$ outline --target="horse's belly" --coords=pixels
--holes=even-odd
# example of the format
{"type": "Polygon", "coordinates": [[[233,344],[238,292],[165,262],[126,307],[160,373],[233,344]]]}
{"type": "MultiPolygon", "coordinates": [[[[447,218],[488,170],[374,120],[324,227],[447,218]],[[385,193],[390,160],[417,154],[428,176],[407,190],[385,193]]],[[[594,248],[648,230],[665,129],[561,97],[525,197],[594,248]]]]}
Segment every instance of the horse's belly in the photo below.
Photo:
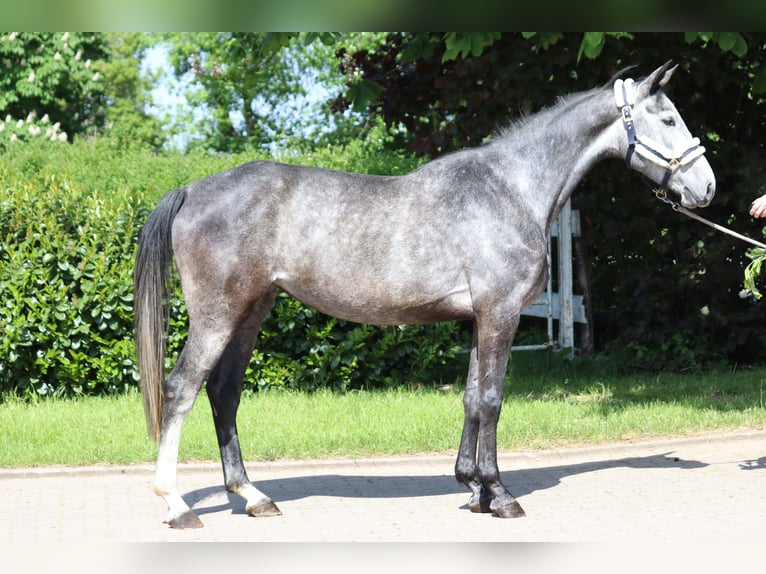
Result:
{"type": "Polygon", "coordinates": [[[380,282],[364,285],[362,281],[353,281],[337,283],[329,282],[316,283],[309,281],[298,282],[288,277],[279,277],[273,282],[297,299],[323,313],[349,321],[378,325],[420,324],[451,320],[472,319],[472,303],[468,287],[457,286],[438,291],[413,285],[410,289],[404,290],[399,287],[387,286],[380,282]]]}

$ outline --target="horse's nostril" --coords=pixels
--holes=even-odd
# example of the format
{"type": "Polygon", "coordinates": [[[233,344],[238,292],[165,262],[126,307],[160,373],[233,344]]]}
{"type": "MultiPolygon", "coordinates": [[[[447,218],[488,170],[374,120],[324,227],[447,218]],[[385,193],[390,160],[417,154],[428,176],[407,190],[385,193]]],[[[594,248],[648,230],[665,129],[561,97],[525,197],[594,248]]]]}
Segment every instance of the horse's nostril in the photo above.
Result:
{"type": "Polygon", "coordinates": [[[708,199],[711,199],[715,193],[715,184],[713,183],[709,183],[707,187],[707,195],[706,195],[708,199]]]}

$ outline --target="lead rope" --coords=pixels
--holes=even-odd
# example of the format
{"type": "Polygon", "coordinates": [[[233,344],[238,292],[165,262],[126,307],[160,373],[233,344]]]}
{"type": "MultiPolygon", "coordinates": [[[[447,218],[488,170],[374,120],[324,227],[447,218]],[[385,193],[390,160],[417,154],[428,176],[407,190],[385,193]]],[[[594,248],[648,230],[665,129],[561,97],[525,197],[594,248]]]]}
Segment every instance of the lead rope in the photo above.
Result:
{"type": "Polygon", "coordinates": [[[653,191],[656,197],[663,202],[669,204],[674,211],[681,213],[704,224],[709,226],[716,230],[766,250],[766,244],[763,243],[741,234],[723,226],[710,221],[696,214],[682,206],[668,197],[665,189],[661,188],[654,188],[653,191]]]}

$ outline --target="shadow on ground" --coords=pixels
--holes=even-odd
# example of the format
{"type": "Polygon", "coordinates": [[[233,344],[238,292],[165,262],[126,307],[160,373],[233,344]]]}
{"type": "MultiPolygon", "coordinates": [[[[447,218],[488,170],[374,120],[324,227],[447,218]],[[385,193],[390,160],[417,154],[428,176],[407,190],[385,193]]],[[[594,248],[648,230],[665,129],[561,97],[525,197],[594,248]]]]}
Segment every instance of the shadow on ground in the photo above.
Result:
{"type": "MultiPolygon", "coordinates": [[[[411,498],[447,495],[465,492],[468,500],[468,490],[451,475],[413,476],[322,474],[273,479],[258,481],[256,476],[251,476],[258,488],[269,496],[277,503],[310,497],[369,498],[411,498]]],[[[613,468],[654,469],[672,468],[691,469],[706,467],[708,463],[681,459],[670,452],[647,456],[587,462],[501,472],[503,481],[516,498],[522,497],[536,491],[555,487],[566,477],[613,468]]],[[[224,490],[223,485],[193,490],[183,497],[198,515],[204,515],[230,510],[232,514],[245,514],[244,505],[238,496],[227,493],[228,502],[223,504],[205,505],[215,495],[217,503],[224,490]]],[[[739,464],[743,470],[766,467],[766,456],[756,460],[745,461],[739,464]]]]}

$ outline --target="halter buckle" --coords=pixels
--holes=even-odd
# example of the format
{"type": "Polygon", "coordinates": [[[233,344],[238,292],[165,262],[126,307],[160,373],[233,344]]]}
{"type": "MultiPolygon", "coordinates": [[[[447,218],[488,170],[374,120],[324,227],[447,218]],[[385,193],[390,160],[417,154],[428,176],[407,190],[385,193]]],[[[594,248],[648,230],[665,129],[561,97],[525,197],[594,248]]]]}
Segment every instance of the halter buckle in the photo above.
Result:
{"type": "Polygon", "coordinates": [[[623,122],[626,126],[632,126],[633,122],[632,112],[632,108],[629,104],[621,108],[623,122]]]}

